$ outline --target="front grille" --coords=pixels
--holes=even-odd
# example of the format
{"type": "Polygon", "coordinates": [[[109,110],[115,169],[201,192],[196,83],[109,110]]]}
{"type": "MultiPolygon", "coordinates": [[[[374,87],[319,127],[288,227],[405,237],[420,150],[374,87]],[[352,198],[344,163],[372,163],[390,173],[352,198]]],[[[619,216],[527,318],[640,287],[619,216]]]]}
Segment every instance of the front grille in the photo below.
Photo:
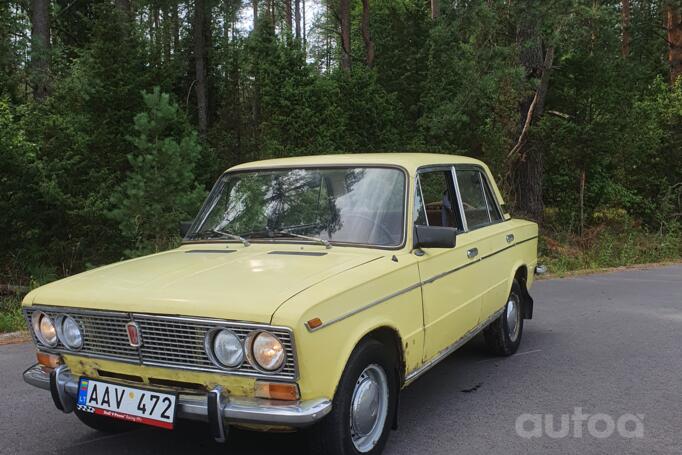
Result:
{"type": "Polygon", "coordinates": [[[146,365],[272,378],[293,380],[297,378],[292,334],[290,329],[257,324],[248,324],[208,319],[176,317],[140,314],[117,313],[63,309],[62,308],[30,307],[23,311],[35,343],[43,350],[53,352],[65,353],[137,363],[146,365]],[[261,372],[250,364],[247,360],[238,368],[227,370],[217,367],[208,356],[205,350],[204,342],[207,332],[217,327],[229,328],[244,342],[249,334],[255,330],[266,330],[278,336],[285,348],[286,360],[280,371],[269,373],[261,372]],[[82,327],[84,339],[83,348],[75,354],[60,343],[54,349],[41,344],[33,332],[31,325],[31,315],[39,309],[54,319],[59,316],[67,314],[75,319],[82,327]],[[130,346],[125,324],[134,320],[139,327],[142,344],[139,348],[130,346]]]}

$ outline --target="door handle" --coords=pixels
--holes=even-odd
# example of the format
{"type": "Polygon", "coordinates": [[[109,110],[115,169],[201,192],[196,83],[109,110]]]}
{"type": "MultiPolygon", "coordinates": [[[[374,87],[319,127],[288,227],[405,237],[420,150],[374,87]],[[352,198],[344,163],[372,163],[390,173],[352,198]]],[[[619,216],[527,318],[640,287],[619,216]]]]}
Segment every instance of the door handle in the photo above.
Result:
{"type": "Polygon", "coordinates": [[[514,240],[515,239],[514,234],[508,234],[507,233],[506,238],[507,243],[512,243],[514,240]]]}
{"type": "Polygon", "coordinates": [[[472,259],[478,255],[478,249],[476,248],[472,248],[467,251],[467,257],[470,259],[472,259]]]}

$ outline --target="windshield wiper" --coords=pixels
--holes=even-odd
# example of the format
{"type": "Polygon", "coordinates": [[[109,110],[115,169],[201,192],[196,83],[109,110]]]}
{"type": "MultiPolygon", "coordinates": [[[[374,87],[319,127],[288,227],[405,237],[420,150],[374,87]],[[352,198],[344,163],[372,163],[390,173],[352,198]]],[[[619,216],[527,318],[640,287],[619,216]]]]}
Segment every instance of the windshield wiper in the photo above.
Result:
{"type": "Polygon", "coordinates": [[[272,237],[275,235],[299,238],[316,242],[324,245],[328,249],[332,248],[331,243],[327,240],[323,239],[319,237],[303,235],[294,233],[286,230],[274,230],[269,229],[262,231],[252,232],[246,235],[250,238],[254,238],[254,236],[258,236],[267,235],[268,237],[272,237]]]}
{"type": "Polygon", "coordinates": [[[326,249],[331,249],[332,247],[331,243],[327,240],[319,237],[303,235],[294,233],[284,230],[276,230],[270,231],[274,234],[280,235],[284,235],[314,241],[320,243],[324,245],[326,249]]]}
{"type": "Polygon", "coordinates": [[[215,234],[221,236],[221,237],[239,241],[246,247],[250,246],[250,242],[248,240],[241,236],[227,232],[212,228],[211,229],[199,232],[194,235],[207,234],[215,234]]]}

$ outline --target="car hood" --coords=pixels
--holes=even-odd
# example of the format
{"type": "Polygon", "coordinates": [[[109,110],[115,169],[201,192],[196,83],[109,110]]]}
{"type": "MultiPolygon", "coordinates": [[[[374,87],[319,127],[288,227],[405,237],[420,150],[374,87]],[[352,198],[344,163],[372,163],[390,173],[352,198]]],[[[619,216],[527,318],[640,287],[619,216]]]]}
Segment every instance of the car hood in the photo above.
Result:
{"type": "Polygon", "coordinates": [[[41,287],[30,293],[25,300],[25,304],[34,304],[141,313],[195,316],[268,323],[279,306],[299,292],[345,271],[382,257],[381,251],[338,247],[328,250],[318,246],[252,244],[249,248],[221,245],[185,245],[179,249],[110,265],[73,276],[41,287]]]}

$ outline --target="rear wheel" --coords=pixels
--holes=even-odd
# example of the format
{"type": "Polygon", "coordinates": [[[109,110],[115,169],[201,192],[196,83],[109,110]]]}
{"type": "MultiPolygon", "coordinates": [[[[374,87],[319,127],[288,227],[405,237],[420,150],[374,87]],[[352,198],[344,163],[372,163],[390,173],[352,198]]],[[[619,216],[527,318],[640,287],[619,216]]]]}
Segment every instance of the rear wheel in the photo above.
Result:
{"type": "Polygon", "coordinates": [[[136,424],[129,422],[91,413],[77,409],[73,412],[80,421],[89,427],[95,430],[106,433],[120,433],[132,430],[138,428],[136,424]]]}
{"type": "Polygon", "coordinates": [[[493,354],[501,356],[508,356],[514,354],[517,350],[521,341],[523,330],[523,324],[522,309],[523,299],[520,286],[518,282],[514,280],[510,294],[508,298],[507,303],[501,315],[484,330],[484,337],[488,348],[493,354]]]}
{"type": "Polygon", "coordinates": [[[395,355],[380,342],[369,338],[357,346],[350,358],[343,374],[333,401],[332,412],[313,428],[309,438],[312,445],[313,453],[322,453],[332,455],[378,454],[382,452],[387,440],[397,405],[398,382],[395,366],[395,355]]]}

